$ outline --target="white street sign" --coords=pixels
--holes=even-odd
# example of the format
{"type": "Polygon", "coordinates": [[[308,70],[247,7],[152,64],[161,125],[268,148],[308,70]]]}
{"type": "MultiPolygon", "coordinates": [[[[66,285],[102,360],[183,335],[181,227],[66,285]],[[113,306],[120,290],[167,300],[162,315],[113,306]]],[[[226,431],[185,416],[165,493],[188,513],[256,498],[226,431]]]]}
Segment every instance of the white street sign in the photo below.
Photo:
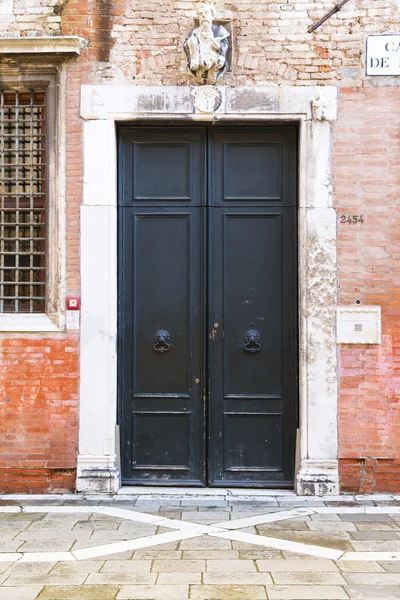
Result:
{"type": "Polygon", "coordinates": [[[366,75],[392,76],[400,75],[400,34],[383,34],[381,35],[371,35],[367,37],[366,44],[366,75]]]}

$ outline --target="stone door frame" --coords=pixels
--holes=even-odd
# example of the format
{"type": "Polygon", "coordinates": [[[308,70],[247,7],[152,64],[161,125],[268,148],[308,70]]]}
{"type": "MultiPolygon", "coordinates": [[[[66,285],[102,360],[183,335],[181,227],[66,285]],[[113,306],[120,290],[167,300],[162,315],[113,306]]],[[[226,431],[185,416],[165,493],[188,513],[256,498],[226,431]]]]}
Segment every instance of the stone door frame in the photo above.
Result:
{"type": "Polygon", "coordinates": [[[117,422],[117,141],[116,122],[171,121],[198,121],[299,123],[298,174],[299,227],[298,232],[299,284],[299,410],[300,416],[298,462],[295,490],[298,494],[338,494],[337,392],[337,358],[335,325],[337,293],[336,214],[332,204],[331,179],[331,126],[337,115],[337,87],[298,87],[280,86],[227,88],[218,86],[222,103],[216,112],[200,113],[195,106],[195,94],[199,88],[171,86],[153,87],[101,85],[97,86],[83,85],[81,92],[81,116],[84,121],[84,168],[83,201],[81,209],[81,283],[80,414],[77,491],[114,492],[120,487],[119,454],[119,440],[117,422]]]}

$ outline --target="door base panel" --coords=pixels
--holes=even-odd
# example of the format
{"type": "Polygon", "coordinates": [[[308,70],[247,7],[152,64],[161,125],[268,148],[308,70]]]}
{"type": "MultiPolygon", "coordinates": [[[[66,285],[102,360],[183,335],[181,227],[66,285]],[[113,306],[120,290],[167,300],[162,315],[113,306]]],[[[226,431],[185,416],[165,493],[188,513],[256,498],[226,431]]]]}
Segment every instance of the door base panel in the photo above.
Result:
{"type": "MultiPolygon", "coordinates": [[[[227,487],[226,482],[215,482],[208,486],[197,482],[179,482],[175,481],[171,482],[162,481],[156,482],[157,481],[140,480],[137,478],[133,479],[122,479],[122,486],[126,486],[131,488],[142,487],[159,489],[162,487],[171,489],[172,488],[197,488],[205,490],[238,488],[249,489],[272,489],[276,490],[283,489],[294,489],[294,482],[281,482],[267,482],[257,483],[251,482],[247,483],[242,481],[236,481],[229,482],[229,486],[227,487]]],[[[119,493],[123,494],[123,487],[119,493]]]]}

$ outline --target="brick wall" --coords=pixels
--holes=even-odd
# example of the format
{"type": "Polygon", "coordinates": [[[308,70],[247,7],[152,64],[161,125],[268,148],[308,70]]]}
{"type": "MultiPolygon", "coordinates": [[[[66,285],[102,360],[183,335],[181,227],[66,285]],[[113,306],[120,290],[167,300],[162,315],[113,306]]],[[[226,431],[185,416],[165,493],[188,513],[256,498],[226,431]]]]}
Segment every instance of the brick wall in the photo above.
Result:
{"type": "MultiPolygon", "coordinates": [[[[322,17],[334,6],[334,2],[302,0],[262,0],[255,2],[240,0],[232,4],[217,0],[215,4],[220,18],[230,19],[233,23],[233,51],[232,72],[223,76],[225,85],[269,84],[306,85],[324,84],[345,86],[371,85],[371,79],[364,76],[365,35],[399,30],[400,18],[398,3],[394,0],[352,0],[338,13],[313,33],[308,33],[308,27],[322,17]]],[[[188,85],[194,81],[187,73],[186,59],[181,46],[193,26],[199,2],[154,0],[150,3],[146,0],[138,0],[127,4],[120,17],[113,20],[111,36],[113,44],[108,65],[96,65],[93,75],[98,82],[103,78],[133,82],[139,85],[188,85]]]]}
{"type": "Polygon", "coordinates": [[[54,338],[30,339],[17,337],[1,340],[0,345],[1,377],[0,384],[0,493],[15,492],[31,492],[66,491],[74,488],[77,446],[78,372],[78,339],[76,335],[69,335],[59,339],[54,338]]]}
{"type": "Polygon", "coordinates": [[[339,434],[342,489],[368,491],[400,491],[400,256],[400,215],[398,204],[400,193],[400,132],[399,128],[400,106],[400,89],[393,87],[385,88],[341,89],[339,99],[339,118],[334,127],[334,153],[333,157],[334,193],[338,219],[339,286],[338,295],[339,304],[354,305],[356,300],[360,300],[362,305],[374,304],[382,307],[382,346],[341,346],[339,354],[340,393],[339,398],[339,434]],[[364,224],[340,223],[341,214],[364,215],[364,224]]]}

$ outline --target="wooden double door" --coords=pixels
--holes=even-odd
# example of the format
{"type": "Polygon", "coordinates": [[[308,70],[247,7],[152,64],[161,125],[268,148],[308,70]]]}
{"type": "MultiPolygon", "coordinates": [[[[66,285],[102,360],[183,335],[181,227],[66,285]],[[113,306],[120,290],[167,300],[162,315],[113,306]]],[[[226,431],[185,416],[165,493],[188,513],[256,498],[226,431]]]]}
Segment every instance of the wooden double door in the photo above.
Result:
{"type": "Polygon", "coordinates": [[[119,419],[121,434],[122,475],[124,484],[263,487],[293,487],[297,401],[297,288],[296,129],[292,127],[192,126],[186,127],[121,127],[119,134],[119,419]]]}

